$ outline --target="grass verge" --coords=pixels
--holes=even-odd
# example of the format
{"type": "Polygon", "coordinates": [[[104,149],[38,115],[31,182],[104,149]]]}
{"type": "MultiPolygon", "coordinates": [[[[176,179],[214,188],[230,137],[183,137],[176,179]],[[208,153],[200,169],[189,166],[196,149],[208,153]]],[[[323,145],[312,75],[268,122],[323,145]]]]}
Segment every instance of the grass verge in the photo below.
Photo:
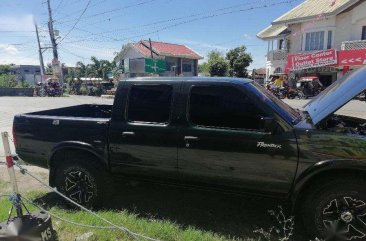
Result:
{"type": "MultiPolygon", "coordinates": [[[[132,214],[126,211],[105,210],[96,212],[103,217],[118,225],[122,225],[128,228],[132,231],[141,234],[157,239],[167,241],[213,241],[236,240],[243,240],[250,241],[250,239],[229,238],[212,232],[202,231],[192,227],[188,227],[184,228],[171,221],[142,218],[135,214],[132,214]]],[[[104,241],[121,240],[134,240],[127,234],[117,230],[105,230],[91,229],[80,227],[66,223],[55,218],[52,218],[53,226],[57,233],[59,240],[66,241],[70,241],[83,234],[89,232],[93,232],[94,235],[92,240],[104,241]]],[[[80,223],[91,225],[107,226],[107,225],[95,217],[83,211],[66,209],[59,206],[54,206],[49,209],[49,211],[69,220],[80,223]]],[[[6,220],[11,205],[7,198],[3,197],[0,197],[0,220],[6,220]]],[[[35,192],[31,192],[24,195],[28,198],[32,200],[36,199],[45,195],[45,193],[35,192]]],[[[38,209],[27,203],[27,207],[32,211],[38,210],[38,209]]]]}

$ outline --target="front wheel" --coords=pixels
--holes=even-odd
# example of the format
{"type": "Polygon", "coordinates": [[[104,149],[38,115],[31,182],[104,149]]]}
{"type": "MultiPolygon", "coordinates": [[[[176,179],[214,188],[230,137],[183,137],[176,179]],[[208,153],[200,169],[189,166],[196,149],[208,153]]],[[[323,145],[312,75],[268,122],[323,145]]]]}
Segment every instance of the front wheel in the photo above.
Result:
{"type": "Polygon", "coordinates": [[[302,215],[304,227],[306,228],[313,239],[316,237],[328,240],[342,241],[347,240],[359,241],[366,240],[366,183],[364,179],[355,179],[341,179],[324,182],[327,184],[321,184],[312,191],[306,198],[302,207],[302,215]]]}
{"type": "Polygon", "coordinates": [[[106,176],[104,171],[102,167],[98,165],[92,160],[75,159],[73,160],[69,160],[62,163],[57,167],[55,174],[55,185],[58,190],[72,200],[81,205],[88,208],[97,207],[101,205],[105,196],[107,187],[105,187],[105,183],[106,176]]]}

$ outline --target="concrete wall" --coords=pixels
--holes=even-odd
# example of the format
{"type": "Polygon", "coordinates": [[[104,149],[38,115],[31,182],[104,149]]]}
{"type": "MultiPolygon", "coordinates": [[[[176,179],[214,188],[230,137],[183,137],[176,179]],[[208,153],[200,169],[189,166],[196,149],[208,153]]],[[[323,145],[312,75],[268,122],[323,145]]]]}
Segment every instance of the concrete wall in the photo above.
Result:
{"type": "Polygon", "coordinates": [[[33,96],[33,92],[35,90],[32,88],[0,88],[0,96],[33,96]]]}

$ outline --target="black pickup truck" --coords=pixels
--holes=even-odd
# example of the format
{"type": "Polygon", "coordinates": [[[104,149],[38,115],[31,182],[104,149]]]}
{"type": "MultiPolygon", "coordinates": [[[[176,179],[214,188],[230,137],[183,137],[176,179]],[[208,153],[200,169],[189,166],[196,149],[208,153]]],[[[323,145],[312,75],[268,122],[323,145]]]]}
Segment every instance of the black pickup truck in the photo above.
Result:
{"type": "Polygon", "coordinates": [[[324,237],[335,229],[350,240],[366,240],[366,120],[333,114],[366,88],[366,68],[362,68],[336,82],[306,105],[303,111],[293,109],[251,80],[230,78],[139,78],[120,81],[113,105],[83,105],[17,115],[14,119],[14,137],[17,153],[25,162],[50,169],[50,185],[56,187],[74,200],[86,206],[101,204],[112,175],[119,174],[129,178],[235,192],[260,194],[291,200],[295,210],[313,237],[324,237]]]}

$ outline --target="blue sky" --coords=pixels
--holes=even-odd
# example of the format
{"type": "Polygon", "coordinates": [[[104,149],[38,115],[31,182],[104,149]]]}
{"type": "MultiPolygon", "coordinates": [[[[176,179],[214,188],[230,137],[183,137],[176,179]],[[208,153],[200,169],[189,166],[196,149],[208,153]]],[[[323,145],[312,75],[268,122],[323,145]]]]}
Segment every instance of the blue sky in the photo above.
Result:
{"type": "MultiPolygon", "coordinates": [[[[150,38],[157,41],[185,44],[204,56],[211,50],[216,49],[225,53],[228,49],[242,45],[246,45],[254,60],[252,68],[264,67],[267,43],[256,38],[256,33],[265,28],[275,19],[302,2],[301,0],[162,0],[89,0],[51,0],[54,18],[54,26],[59,32],[59,60],[73,67],[77,61],[89,62],[90,56],[111,60],[115,52],[120,50],[124,43],[150,38]]],[[[39,25],[41,37],[42,46],[50,46],[50,41],[47,32],[47,5],[44,0],[0,0],[0,64],[8,63],[25,64],[38,64],[37,43],[33,23],[33,17],[39,25]]],[[[44,59],[46,63],[52,62],[52,50],[45,50],[44,59]]]]}

